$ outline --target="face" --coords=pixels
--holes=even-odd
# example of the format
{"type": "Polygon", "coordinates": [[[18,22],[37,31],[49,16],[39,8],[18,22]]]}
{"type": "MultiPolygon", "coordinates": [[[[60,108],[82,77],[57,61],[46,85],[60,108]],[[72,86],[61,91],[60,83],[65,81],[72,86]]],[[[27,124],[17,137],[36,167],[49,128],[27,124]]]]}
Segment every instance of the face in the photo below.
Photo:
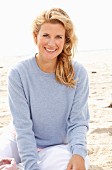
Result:
{"type": "Polygon", "coordinates": [[[63,27],[64,26],[58,23],[57,24],[45,23],[44,23],[41,27],[41,28],[37,36],[37,43],[39,54],[38,52],[39,59],[43,60],[44,61],[56,61],[58,55],[62,52],[65,41],[65,28],[63,27]]]}

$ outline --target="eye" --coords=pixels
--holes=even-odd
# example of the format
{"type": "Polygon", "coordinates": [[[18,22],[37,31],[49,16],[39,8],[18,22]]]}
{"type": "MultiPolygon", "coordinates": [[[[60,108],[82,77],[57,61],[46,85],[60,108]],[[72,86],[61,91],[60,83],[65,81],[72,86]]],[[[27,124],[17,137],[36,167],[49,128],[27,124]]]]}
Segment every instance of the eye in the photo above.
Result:
{"type": "Polygon", "coordinates": [[[46,34],[43,34],[43,37],[48,37],[50,35],[46,34]]]}
{"type": "Polygon", "coordinates": [[[62,36],[58,35],[57,34],[56,38],[62,39],[62,36]]]}

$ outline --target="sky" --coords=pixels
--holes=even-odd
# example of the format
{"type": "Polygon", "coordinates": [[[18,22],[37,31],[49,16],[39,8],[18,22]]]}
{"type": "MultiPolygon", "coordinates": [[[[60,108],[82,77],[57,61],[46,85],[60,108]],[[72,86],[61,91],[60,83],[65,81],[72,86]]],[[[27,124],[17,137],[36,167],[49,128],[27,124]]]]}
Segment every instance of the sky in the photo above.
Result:
{"type": "Polygon", "coordinates": [[[68,13],[72,20],[75,26],[75,29],[78,40],[77,51],[95,50],[112,49],[112,23],[111,25],[112,19],[111,20],[112,12],[111,5],[112,0],[9,0],[0,0],[0,56],[9,56],[14,55],[12,56],[21,55],[27,55],[33,53],[36,49],[36,45],[35,47],[32,35],[32,28],[31,30],[32,23],[36,16],[43,10],[54,7],[59,7],[63,9],[68,13]]]}

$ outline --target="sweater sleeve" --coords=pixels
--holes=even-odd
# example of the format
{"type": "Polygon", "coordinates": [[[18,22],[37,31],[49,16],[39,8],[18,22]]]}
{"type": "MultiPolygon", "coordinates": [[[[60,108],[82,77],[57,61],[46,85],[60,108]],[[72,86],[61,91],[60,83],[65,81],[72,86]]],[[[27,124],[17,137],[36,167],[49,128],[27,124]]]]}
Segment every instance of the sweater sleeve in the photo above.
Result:
{"type": "Polygon", "coordinates": [[[9,105],[10,109],[13,119],[13,123],[16,131],[17,137],[17,144],[20,157],[25,169],[26,170],[38,170],[38,163],[37,165],[38,155],[36,145],[36,143],[33,130],[32,129],[32,123],[30,110],[29,105],[27,99],[25,95],[24,88],[18,70],[12,68],[8,75],[8,89],[9,105]]]}
{"type": "Polygon", "coordinates": [[[76,76],[77,82],[76,89],[72,106],[70,116],[69,114],[68,123],[68,140],[71,147],[71,150],[72,154],[77,154],[83,157],[84,159],[87,154],[87,141],[86,139],[87,133],[89,126],[89,119],[88,102],[89,88],[88,81],[88,77],[87,72],[83,66],[80,66],[80,68],[76,76]]]}

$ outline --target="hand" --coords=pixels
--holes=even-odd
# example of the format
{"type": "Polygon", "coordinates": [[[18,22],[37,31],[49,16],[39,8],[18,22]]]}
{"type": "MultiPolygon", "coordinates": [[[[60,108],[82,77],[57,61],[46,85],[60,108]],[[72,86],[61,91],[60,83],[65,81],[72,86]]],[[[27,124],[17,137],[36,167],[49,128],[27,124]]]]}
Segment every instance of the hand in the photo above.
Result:
{"type": "Polygon", "coordinates": [[[3,158],[5,159],[1,159],[0,162],[0,170],[17,170],[17,166],[15,161],[14,158],[3,158]]]}
{"type": "Polygon", "coordinates": [[[84,157],[82,157],[78,155],[73,155],[68,164],[67,169],[68,170],[86,170],[85,167],[85,162],[83,158],[84,157]]]}

